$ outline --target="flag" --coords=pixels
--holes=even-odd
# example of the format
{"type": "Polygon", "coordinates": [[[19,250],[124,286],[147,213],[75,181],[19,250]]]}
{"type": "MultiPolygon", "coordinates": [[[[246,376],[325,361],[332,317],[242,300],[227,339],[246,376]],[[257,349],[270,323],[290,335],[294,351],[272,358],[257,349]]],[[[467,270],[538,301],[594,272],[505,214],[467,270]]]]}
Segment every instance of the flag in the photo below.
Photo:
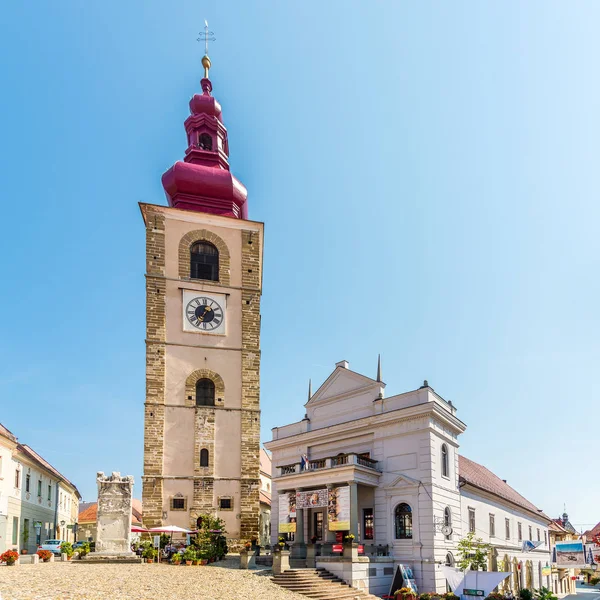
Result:
{"type": "Polygon", "coordinates": [[[526,553],[531,551],[533,550],[542,544],[542,542],[538,541],[524,540],[522,546],[522,552],[526,553]]]}
{"type": "Polygon", "coordinates": [[[308,459],[306,454],[302,454],[301,457],[301,464],[300,466],[302,471],[307,469],[308,465],[308,459]]]}

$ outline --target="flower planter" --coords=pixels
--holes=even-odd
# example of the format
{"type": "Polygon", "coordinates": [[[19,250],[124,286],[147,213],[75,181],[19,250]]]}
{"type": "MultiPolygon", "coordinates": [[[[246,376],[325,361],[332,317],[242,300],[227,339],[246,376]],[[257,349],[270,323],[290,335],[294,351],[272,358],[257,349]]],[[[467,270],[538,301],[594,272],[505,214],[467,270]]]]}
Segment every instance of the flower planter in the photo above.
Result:
{"type": "Polygon", "coordinates": [[[199,564],[199,560],[193,560],[192,563],[193,566],[197,566],[199,564]]]}
{"type": "Polygon", "coordinates": [[[185,562],[186,566],[191,566],[193,561],[191,560],[186,560],[185,562]]]}
{"type": "Polygon", "coordinates": [[[208,563],[208,559],[201,559],[201,564],[203,565],[207,565],[208,563]]]}
{"type": "Polygon", "coordinates": [[[20,553],[23,555],[27,555],[28,554],[28,550],[26,549],[21,549],[20,553]]]}
{"type": "Polygon", "coordinates": [[[147,560],[146,558],[146,562],[147,564],[151,564],[153,563],[153,559],[148,558],[147,560]]]}

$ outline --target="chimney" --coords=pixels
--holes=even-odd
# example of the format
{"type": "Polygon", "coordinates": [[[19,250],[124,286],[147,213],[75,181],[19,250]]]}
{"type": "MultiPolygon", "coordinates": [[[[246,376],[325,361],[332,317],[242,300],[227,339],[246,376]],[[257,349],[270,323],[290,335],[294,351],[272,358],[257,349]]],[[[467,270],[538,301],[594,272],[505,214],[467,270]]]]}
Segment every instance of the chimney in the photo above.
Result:
{"type": "Polygon", "coordinates": [[[341,361],[336,363],[335,366],[338,367],[342,368],[347,369],[349,368],[349,364],[348,361],[344,360],[341,361]]]}

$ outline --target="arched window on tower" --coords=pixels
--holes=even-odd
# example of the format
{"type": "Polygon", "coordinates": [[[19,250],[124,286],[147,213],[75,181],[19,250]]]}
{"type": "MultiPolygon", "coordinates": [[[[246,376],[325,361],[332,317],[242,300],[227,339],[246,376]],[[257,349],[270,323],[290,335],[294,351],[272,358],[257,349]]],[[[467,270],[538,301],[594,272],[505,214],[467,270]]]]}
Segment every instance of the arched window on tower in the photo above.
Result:
{"type": "Polygon", "coordinates": [[[205,133],[201,133],[198,138],[198,145],[201,149],[209,151],[213,150],[212,149],[212,138],[209,134],[205,133]]]}
{"type": "Polygon", "coordinates": [[[209,465],[209,453],[207,449],[203,448],[200,452],[200,467],[208,467],[209,465]]]}
{"type": "Polygon", "coordinates": [[[449,462],[448,449],[446,444],[442,444],[441,451],[441,464],[442,476],[449,477],[449,462]]]}
{"type": "Polygon", "coordinates": [[[209,242],[202,241],[192,244],[190,251],[190,277],[193,279],[198,279],[215,281],[219,281],[219,253],[217,248],[209,242]]]}
{"type": "Polygon", "coordinates": [[[407,503],[401,503],[396,507],[394,516],[395,524],[395,539],[412,539],[412,509],[407,503]]]}
{"type": "Polygon", "coordinates": [[[196,406],[214,406],[215,402],[215,386],[213,381],[207,378],[202,378],[197,381],[196,386],[196,406]]]}

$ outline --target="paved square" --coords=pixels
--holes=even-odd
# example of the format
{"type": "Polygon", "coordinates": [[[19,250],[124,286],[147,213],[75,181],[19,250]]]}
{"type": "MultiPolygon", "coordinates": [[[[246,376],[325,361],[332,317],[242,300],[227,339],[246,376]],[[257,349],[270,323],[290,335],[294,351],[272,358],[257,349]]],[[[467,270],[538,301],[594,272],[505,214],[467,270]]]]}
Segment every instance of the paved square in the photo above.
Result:
{"type": "Polygon", "coordinates": [[[85,564],[78,561],[24,565],[12,567],[0,566],[0,591],[2,600],[185,600],[193,598],[199,600],[301,600],[305,597],[281,588],[270,581],[270,572],[238,570],[239,559],[232,558],[207,566],[177,566],[162,564],[122,565],[85,564]]]}

